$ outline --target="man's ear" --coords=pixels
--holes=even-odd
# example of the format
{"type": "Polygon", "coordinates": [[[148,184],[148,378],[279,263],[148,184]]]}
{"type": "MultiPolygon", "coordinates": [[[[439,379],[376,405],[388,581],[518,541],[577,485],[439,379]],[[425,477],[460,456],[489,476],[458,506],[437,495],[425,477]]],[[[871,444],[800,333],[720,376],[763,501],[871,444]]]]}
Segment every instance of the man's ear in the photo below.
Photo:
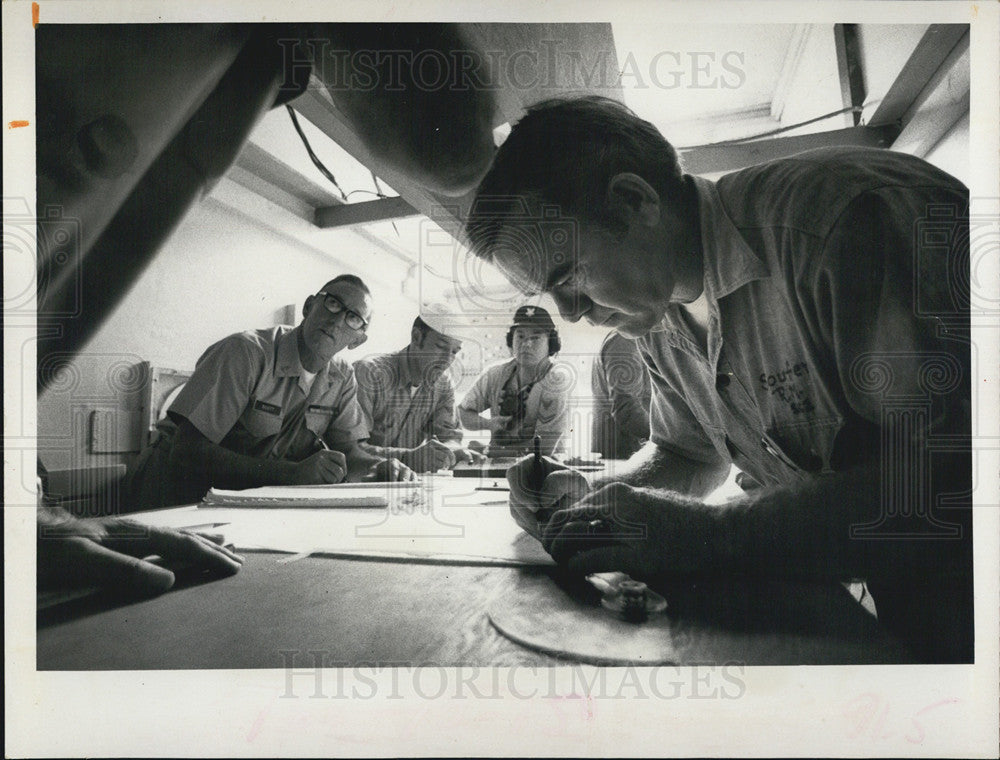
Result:
{"type": "Polygon", "coordinates": [[[316,299],[316,295],[311,295],[306,298],[302,308],[302,314],[304,320],[307,317],[311,311],[316,299]]]}
{"type": "Polygon", "coordinates": [[[411,344],[417,348],[422,348],[423,346],[424,340],[426,333],[415,325],[411,330],[411,344]]]}
{"type": "Polygon", "coordinates": [[[361,333],[353,340],[347,346],[350,351],[357,348],[364,344],[368,340],[368,335],[365,333],[361,333]]]}
{"type": "Polygon", "coordinates": [[[619,173],[611,178],[608,184],[605,201],[608,209],[614,218],[629,226],[636,223],[648,227],[654,227],[659,224],[661,212],[660,198],[656,190],[640,176],[633,173],[619,173]]]}

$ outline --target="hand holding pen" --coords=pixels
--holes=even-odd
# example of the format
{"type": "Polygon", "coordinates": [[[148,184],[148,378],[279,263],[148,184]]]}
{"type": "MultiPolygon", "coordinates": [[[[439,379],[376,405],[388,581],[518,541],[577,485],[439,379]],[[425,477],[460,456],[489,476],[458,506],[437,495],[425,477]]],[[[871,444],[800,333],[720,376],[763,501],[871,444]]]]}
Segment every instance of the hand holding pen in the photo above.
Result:
{"type": "Polygon", "coordinates": [[[339,483],[345,479],[347,471],[346,457],[341,451],[331,450],[320,435],[313,433],[315,452],[309,457],[293,465],[293,473],[288,485],[307,485],[339,483]]]}
{"type": "Polygon", "coordinates": [[[569,506],[585,496],[590,490],[589,484],[582,474],[543,454],[541,440],[537,435],[533,445],[533,454],[524,458],[506,472],[510,487],[510,511],[516,523],[537,539],[554,512],[569,506]]]}

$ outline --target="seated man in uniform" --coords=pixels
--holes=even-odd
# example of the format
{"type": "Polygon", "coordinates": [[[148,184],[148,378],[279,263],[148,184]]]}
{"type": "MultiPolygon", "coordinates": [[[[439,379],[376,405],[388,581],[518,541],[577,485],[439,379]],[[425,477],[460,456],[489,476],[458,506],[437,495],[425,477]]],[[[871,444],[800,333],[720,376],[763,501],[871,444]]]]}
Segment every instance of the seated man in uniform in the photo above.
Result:
{"type": "Polygon", "coordinates": [[[484,457],[461,447],[462,435],[456,416],[454,384],[447,372],[461,348],[463,342],[452,334],[455,326],[443,313],[429,311],[413,320],[409,345],[396,353],[372,355],[354,363],[358,386],[358,400],[370,435],[361,445],[364,450],[381,457],[395,457],[416,472],[429,472],[453,467],[457,462],[472,463],[484,457]]]}
{"type": "Polygon", "coordinates": [[[412,480],[413,472],[397,460],[376,457],[360,448],[357,442],[369,436],[357,398],[357,385],[351,364],[336,355],[342,350],[363,344],[372,311],[371,296],[367,286],[354,275],[340,275],[304,301],[302,322],[295,328],[280,326],[230,335],[208,348],[198,361],[193,375],[174,401],[153,445],[142,453],[126,487],[135,508],[149,508],[200,501],[209,487],[236,489],[270,485],[305,485],[364,480],[412,480]]]}
{"type": "Polygon", "coordinates": [[[968,267],[968,190],[959,181],[916,157],[884,150],[832,146],[746,168],[713,181],[683,173],[674,149],[655,128],[615,101],[591,97],[537,103],[512,130],[478,189],[466,230],[472,251],[490,260],[526,293],[549,292],[567,321],[582,319],[637,339],[652,382],[651,441],[622,467],[589,481],[549,460],[540,484],[529,460],[511,470],[511,510],[519,525],[539,537],[554,559],[578,573],[622,570],[642,580],[721,575],[824,581],[866,580],[882,625],[908,644],[918,661],[969,662],[973,655],[971,392],[968,267]],[[758,484],[742,498],[718,508],[703,501],[726,477],[732,462],[758,484]],[[574,232],[574,241],[551,233],[557,224],[574,232]],[[519,250],[509,242],[534,236],[519,250]]]}
{"type": "Polygon", "coordinates": [[[612,330],[605,338],[593,362],[591,380],[594,403],[592,427],[591,450],[602,454],[605,459],[626,459],[638,450],[649,438],[649,413],[651,394],[649,375],[634,341],[612,330]]]}
{"type": "Polygon", "coordinates": [[[569,389],[564,373],[553,372],[554,364],[552,358],[561,349],[561,341],[550,315],[545,309],[535,306],[521,306],[516,312],[506,336],[506,344],[512,355],[510,360],[490,366],[479,377],[459,405],[459,413],[463,426],[470,430],[488,430],[492,433],[488,451],[491,457],[518,456],[532,450],[534,436],[538,436],[542,454],[551,454],[564,448],[569,418],[569,389]],[[489,419],[480,413],[490,410],[489,419]]]}

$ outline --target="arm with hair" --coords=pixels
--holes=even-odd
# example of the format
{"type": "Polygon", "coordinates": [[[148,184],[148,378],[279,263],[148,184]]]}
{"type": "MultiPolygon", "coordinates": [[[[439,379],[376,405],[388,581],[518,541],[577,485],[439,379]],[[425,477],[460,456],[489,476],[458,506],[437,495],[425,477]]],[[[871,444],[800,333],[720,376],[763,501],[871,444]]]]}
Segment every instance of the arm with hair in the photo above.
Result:
{"type": "MultiPolygon", "coordinates": [[[[863,195],[846,210],[830,236],[810,278],[797,288],[804,319],[828,346],[846,398],[855,414],[882,428],[883,451],[877,460],[781,487],[766,488],[718,508],[670,492],[613,484],[591,493],[574,506],[553,515],[543,541],[553,556],[581,573],[618,569],[644,576],[671,577],[721,573],[830,581],[866,579],[879,611],[880,622],[910,642],[921,657],[955,661],[972,657],[972,560],[970,354],[966,295],[948,290],[944,257],[916,256],[913,231],[930,205],[950,195],[932,188],[888,189],[863,195]],[[643,539],[621,538],[599,548],[580,542],[579,526],[596,515],[609,521],[644,525],[643,539]],[[917,274],[928,313],[949,314],[950,324],[917,313],[913,301],[914,265],[923,267],[917,274]],[[889,388],[875,388],[859,368],[878,361],[889,388]],[[949,443],[926,467],[914,464],[933,438],[949,443]],[[921,411],[909,415],[897,407],[896,399],[915,399],[921,411]],[[858,260],[869,262],[864,276],[858,276],[858,260]]],[[[954,204],[964,209],[961,193],[954,194],[954,204]]],[[[631,474],[642,483],[642,465],[631,474]]]]}

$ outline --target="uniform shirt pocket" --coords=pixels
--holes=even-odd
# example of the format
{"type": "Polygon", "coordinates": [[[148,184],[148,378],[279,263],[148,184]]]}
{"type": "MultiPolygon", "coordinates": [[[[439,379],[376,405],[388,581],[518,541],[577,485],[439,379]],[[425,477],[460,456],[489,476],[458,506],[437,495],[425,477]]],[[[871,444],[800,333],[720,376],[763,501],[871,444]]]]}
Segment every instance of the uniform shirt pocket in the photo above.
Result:
{"type": "Polygon", "coordinates": [[[335,406],[331,405],[310,404],[306,409],[305,416],[305,421],[307,428],[318,435],[322,435],[327,429],[336,412],[335,406]]]}
{"type": "Polygon", "coordinates": [[[283,416],[281,407],[253,398],[245,416],[245,425],[248,431],[257,439],[263,439],[278,434],[282,426],[283,416]]]}

